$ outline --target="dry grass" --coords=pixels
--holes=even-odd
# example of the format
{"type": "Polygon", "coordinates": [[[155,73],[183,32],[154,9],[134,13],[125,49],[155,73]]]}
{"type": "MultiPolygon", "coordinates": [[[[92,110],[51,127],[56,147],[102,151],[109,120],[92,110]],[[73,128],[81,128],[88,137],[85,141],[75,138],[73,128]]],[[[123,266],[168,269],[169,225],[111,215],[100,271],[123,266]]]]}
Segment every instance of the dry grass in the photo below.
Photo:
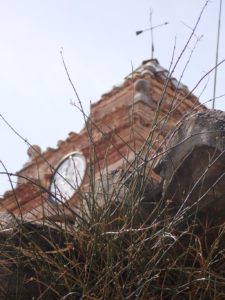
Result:
{"type": "Polygon", "coordinates": [[[49,226],[21,223],[9,231],[1,231],[1,280],[0,285],[1,299],[225,299],[225,271],[224,225],[216,226],[210,226],[208,219],[197,215],[183,218],[175,222],[169,212],[164,202],[163,211],[159,202],[156,207],[161,213],[148,223],[142,221],[136,195],[132,198],[130,194],[126,200],[127,206],[122,202],[118,203],[111,215],[107,207],[96,213],[93,221],[93,215],[89,222],[80,222],[78,227],[69,225],[63,228],[56,223],[49,226]]]}
{"type": "MultiPolygon", "coordinates": [[[[10,229],[2,229],[0,233],[0,299],[14,300],[39,299],[81,299],[143,299],[225,299],[225,224],[216,225],[207,215],[199,212],[197,208],[194,212],[182,209],[177,214],[172,205],[158,192],[156,196],[152,198],[151,191],[155,189],[154,183],[150,182],[148,174],[149,169],[153,168],[155,160],[162,154],[160,146],[156,153],[155,158],[149,157],[155,129],[159,123],[162,130],[177,105],[176,94],[171,101],[171,109],[163,120],[159,120],[158,115],[163,102],[168,78],[157,109],[150,133],[134,162],[130,163],[124,173],[118,175],[117,183],[112,185],[112,174],[105,175],[101,173],[98,182],[94,176],[94,171],[90,169],[89,192],[80,193],[80,197],[86,209],[81,212],[82,219],[75,216],[76,224],[61,224],[46,217],[44,224],[30,224],[14,218],[14,226],[10,229]],[[99,200],[103,203],[100,207],[99,200]]],[[[83,113],[91,144],[92,140],[90,126],[97,126],[88,120],[83,110],[81,102],[70,77],[68,78],[78,99],[78,109],[83,113]]],[[[194,34],[194,29],[180,56],[171,70],[171,75],[194,34]]],[[[23,141],[28,142],[13,129],[13,130],[23,141]]],[[[64,60],[63,61],[68,77],[69,75],[64,60]]],[[[135,129],[131,123],[131,131],[135,129]]],[[[92,143],[93,153],[95,147],[92,143]]]]}

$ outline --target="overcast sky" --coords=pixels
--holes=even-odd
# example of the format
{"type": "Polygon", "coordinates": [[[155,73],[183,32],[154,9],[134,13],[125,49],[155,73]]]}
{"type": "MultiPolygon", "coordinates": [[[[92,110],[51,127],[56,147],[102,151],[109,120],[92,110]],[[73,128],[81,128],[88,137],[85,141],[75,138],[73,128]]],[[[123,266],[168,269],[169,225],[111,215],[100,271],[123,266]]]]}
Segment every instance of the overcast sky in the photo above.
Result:
{"type": "MultiPolygon", "coordinates": [[[[0,114],[25,138],[32,144],[37,144],[44,150],[48,147],[55,147],[58,140],[66,138],[69,132],[74,131],[79,132],[84,124],[81,114],[69,102],[76,99],[65,73],[60,55],[61,48],[72,79],[82,100],[85,111],[89,113],[89,104],[100,99],[100,95],[110,90],[113,86],[121,83],[126,75],[132,72],[132,64],[136,69],[142,61],[151,58],[151,45],[150,32],[146,32],[139,36],[135,35],[136,30],[148,28],[150,8],[153,10],[153,26],[169,21],[169,25],[154,29],[155,56],[163,67],[169,68],[174,46],[175,48],[175,59],[178,58],[194,27],[206,0],[200,0],[94,0],[0,0],[0,114]]],[[[211,0],[206,7],[196,31],[179,64],[175,71],[175,75],[178,79],[194,47],[196,47],[183,77],[181,81],[192,89],[199,80],[203,76],[215,65],[217,30],[218,22],[219,0],[211,0]]],[[[27,159],[27,145],[0,119],[1,142],[0,153],[0,159],[10,172],[19,171],[27,159]]],[[[209,101],[213,94],[213,81],[214,75],[212,72],[202,83],[195,94],[200,97],[201,102],[209,101]]],[[[225,58],[225,3],[222,14],[219,61],[225,58]]],[[[225,92],[225,65],[218,68],[217,97],[225,92]]],[[[5,176],[0,175],[0,195],[10,187],[5,176]]],[[[225,110],[225,98],[221,97],[216,104],[216,108],[225,110]]]]}

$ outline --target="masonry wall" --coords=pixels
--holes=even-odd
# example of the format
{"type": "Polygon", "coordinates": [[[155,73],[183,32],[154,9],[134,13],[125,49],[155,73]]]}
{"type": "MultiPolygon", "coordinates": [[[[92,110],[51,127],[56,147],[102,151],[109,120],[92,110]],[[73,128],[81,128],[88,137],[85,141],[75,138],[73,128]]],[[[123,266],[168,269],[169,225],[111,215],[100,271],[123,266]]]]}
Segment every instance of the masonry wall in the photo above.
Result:
{"type": "MultiPolygon", "coordinates": [[[[197,110],[205,110],[204,106],[200,105],[196,97],[189,92],[187,88],[174,79],[169,78],[168,72],[160,66],[156,60],[151,60],[143,63],[132,75],[127,77],[122,85],[114,88],[108,93],[104,94],[100,100],[92,105],[88,125],[79,134],[71,133],[66,140],[59,143],[57,149],[48,149],[42,153],[36,152],[30,161],[26,163],[23,169],[18,172],[18,183],[16,189],[6,193],[1,201],[0,212],[4,213],[8,211],[17,214],[21,214],[30,219],[42,218],[43,214],[50,215],[59,215],[59,207],[48,201],[48,192],[50,180],[54,170],[63,157],[72,152],[79,152],[85,156],[87,163],[86,175],[82,184],[82,189],[88,186],[89,182],[90,168],[94,170],[96,180],[99,176],[99,172],[110,171],[121,168],[125,168],[129,161],[133,160],[148,138],[146,149],[150,147],[149,156],[154,155],[155,150],[162,149],[169,132],[186,115],[197,110]]],[[[79,193],[76,193],[68,203],[71,207],[79,206],[79,193]]]]}

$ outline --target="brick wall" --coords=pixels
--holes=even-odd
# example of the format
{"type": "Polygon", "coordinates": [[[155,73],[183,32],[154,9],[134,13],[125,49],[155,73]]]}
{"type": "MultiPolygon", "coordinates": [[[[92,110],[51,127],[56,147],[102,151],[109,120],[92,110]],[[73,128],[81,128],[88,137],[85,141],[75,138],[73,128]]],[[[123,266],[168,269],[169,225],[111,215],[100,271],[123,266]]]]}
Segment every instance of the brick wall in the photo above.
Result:
{"type": "MultiPolygon", "coordinates": [[[[97,179],[100,171],[106,170],[113,170],[125,167],[127,161],[132,161],[137,153],[141,148],[147,137],[152,134],[150,155],[153,155],[155,149],[163,148],[163,140],[167,137],[168,133],[184,116],[193,111],[205,110],[204,106],[200,105],[197,98],[182,84],[177,80],[169,77],[169,73],[159,65],[157,60],[150,60],[145,62],[130,75],[126,77],[123,83],[102,96],[100,100],[92,105],[87,128],[83,128],[80,133],[70,133],[66,140],[59,142],[56,149],[49,149],[41,153],[35,147],[36,152],[18,173],[18,183],[15,191],[7,192],[1,200],[0,212],[4,213],[8,211],[17,214],[22,214],[28,218],[42,218],[43,213],[48,214],[53,214],[59,211],[49,201],[48,190],[52,174],[62,158],[72,152],[78,152],[83,154],[87,163],[87,171],[81,187],[88,186],[90,167],[94,170],[97,179]]],[[[79,200],[76,194],[68,201],[68,205],[73,206],[78,205],[79,200]]]]}

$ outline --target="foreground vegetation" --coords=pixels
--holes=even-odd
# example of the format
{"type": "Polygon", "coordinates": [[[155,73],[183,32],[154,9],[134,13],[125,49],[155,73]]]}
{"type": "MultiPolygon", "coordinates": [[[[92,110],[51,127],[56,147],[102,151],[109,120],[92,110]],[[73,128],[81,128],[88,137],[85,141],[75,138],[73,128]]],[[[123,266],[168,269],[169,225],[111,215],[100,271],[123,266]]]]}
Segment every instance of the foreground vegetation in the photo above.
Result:
{"type": "MultiPolygon", "coordinates": [[[[185,208],[181,209],[170,199],[166,199],[158,192],[155,197],[149,197],[154,186],[150,179],[149,174],[154,165],[154,161],[149,157],[154,131],[152,131],[145,143],[143,152],[138,153],[134,162],[127,166],[126,170],[118,175],[116,184],[111,185],[111,181],[115,174],[100,174],[100,180],[96,182],[90,171],[90,189],[88,193],[80,191],[79,196],[84,208],[79,215],[71,213],[70,218],[63,216],[63,222],[58,222],[47,216],[42,222],[28,223],[11,215],[11,226],[1,229],[0,236],[0,299],[6,300],[47,299],[90,299],[143,299],[225,299],[225,229],[224,220],[218,223],[215,218],[199,211],[198,207],[191,211],[185,208]],[[144,162],[148,163],[148,171],[144,162]]],[[[157,116],[163,102],[162,96],[152,128],[156,127],[158,121],[157,116]]],[[[79,108],[83,114],[86,124],[90,123],[83,111],[81,103],[78,96],[79,108]]],[[[184,52],[194,34],[194,29],[182,53],[184,52]]],[[[164,120],[164,127],[170,114],[164,120]]],[[[171,77],[175,68],[170,72],[171,77]]],[[[76,96],[76,91],[72,83],[76,96]]]]}
{"type": "Polygon", "coordinates": [[[225,299],[225,293],[225,242],[224,225],[210,226],[210,220],[198,214],[190,217],[175,218],[168,213],[168,208],[165,203],[156,204],[157,216],[149,222],[142,218],[136,196],[132,198],[129,194],[129,204],[125,206],[123,201],[118,203],[114,210],[106,208],[95,215],[95,219],[80,221],[78,226],[47,221],[46,224],[28,224],[20,222],[12,229],[1,231],[1,272],[0,291],[1,299],[225,299]]]}

